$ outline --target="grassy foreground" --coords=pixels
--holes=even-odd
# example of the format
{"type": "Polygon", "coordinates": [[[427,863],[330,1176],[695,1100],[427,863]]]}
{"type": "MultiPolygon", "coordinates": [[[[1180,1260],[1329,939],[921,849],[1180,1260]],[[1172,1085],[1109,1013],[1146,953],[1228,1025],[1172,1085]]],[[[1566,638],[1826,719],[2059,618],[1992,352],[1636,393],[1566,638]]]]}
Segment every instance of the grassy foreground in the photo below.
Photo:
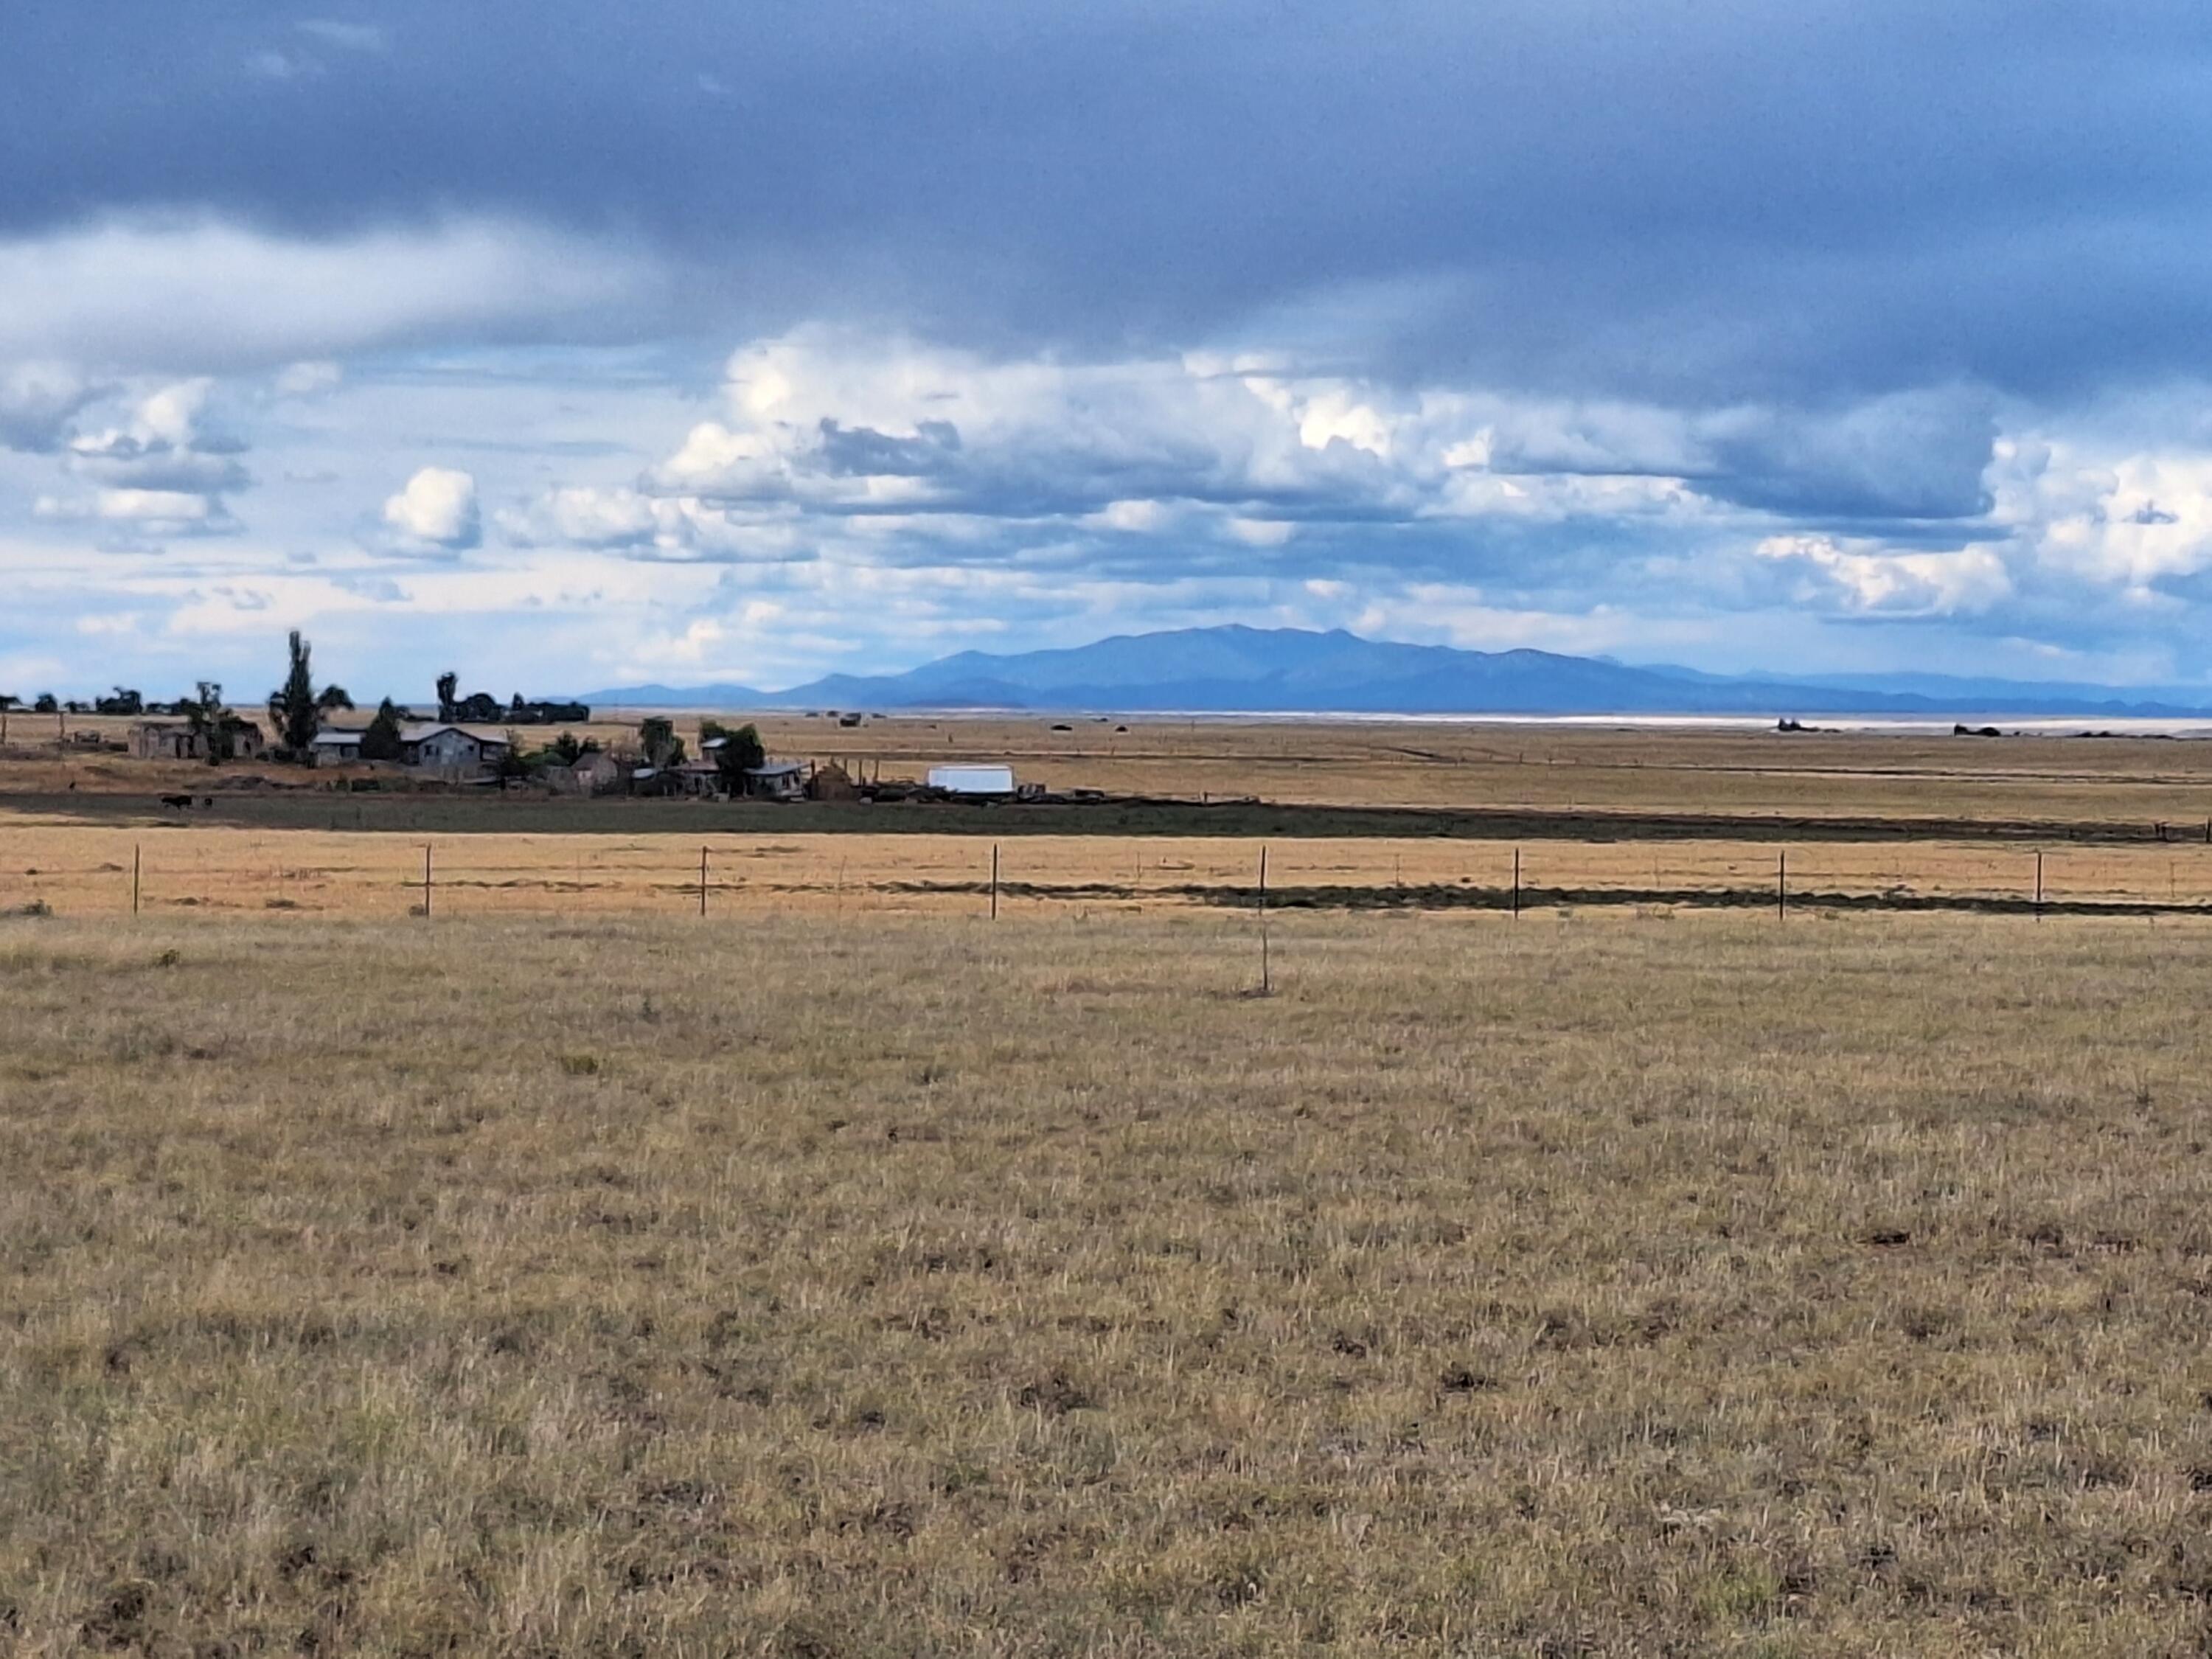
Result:
{"type": "Polygon", "coordinates": [[[1277,926],[1278,995],[1257,1000],[1249,919],[1194,914],[1091,921],[459,922],[0,923],[0,1632],[24,1651],[611,1654],[2198,1653],[2212,1627],[2212,1112],[2202,1008],[2212,929],[2010,921],[1296,917],[1277,926]]]}

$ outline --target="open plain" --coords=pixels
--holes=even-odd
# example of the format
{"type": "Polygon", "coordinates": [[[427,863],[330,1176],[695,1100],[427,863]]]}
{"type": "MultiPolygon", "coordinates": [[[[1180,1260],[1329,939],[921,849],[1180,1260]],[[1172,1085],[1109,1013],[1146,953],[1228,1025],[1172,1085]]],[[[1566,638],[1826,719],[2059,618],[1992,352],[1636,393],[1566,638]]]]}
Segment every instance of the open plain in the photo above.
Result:
{"type": "MultiPolygon", "coordinates": [[[[2212,779],[2194,742],[1554,732],[1536,759],[1477,763],[1494,730],[1429,732],[1450,763],[1388,758],[1395,728],[1295,730],[1322,759],[1247,806],[1280,730],[1198,725],[1146,738],[1222,749],[1146,763],[1144,808],[798,806],[331,791],[311,773],[182,768],[213,806],[160,809],[154,769],[57,754],[0,773],[0,1627],[22,1652],[831,1654],[2198,1654],[2212,1641],[2210,1054],[2193,988],[2212,967],[2212,779]],[[2051,903],[2040,926],[2022,906],[2039,854],[2051,903]],[[1770,908],[1786,859],[1798,908],[1770,908]]],[[[1112,781],[1041,722],[973,723],[963,754],[1005,754],[1062,788],[1112,781]]]]}
{"type": "MultiPolygon", "coordinates": [[[[57,740],[66,734],[118,739],[125,722],[18,717],[0,757],[0,909],[39,905],[70,915],[190,909],[214,915],[404,917],[421,907],[427,853],[433,909],[448,915],[696,912],[704,851],[709,913],[969,914],[987,903],[994,844],[1000,846],[1001,908],[1073,906],[1084,910],[1255,903],[1262,844],[1277,904],[1404,908],[1510,908],[1516,853],[1529,903],[1747,908],[1794,892],[1802,904],[2021,908],[2108,907],[2187,912],[2212,903],[2212,742],[2148,735],[1966,737],[1915,732],[1619,728],[1580,725],[900,716],[851,727],[788,714],[760,720],[770,753],[842,765],[857,777],[917,778],[942,759],[1003,761],[1055,793],[1059,804],[772,803],[567,799],[287,767],[154,764],[57,740]],[[185,793],[199,805],[164,810],[159,797],[185,793]],[[1067,805],[1077,790],[1108,799],[1067,805]]],[[[605,716],[580,732],[618,744],[635,723],[605,716]]]]}
{"type": "Polygon", "coordinates": [[[22,1651],[493,1653],[2193,1653],[2212,1632],[2212,1373],[2205,1038],[2197,1011],[2212,937],[2200,924],[1855,915],[1833,925],[1302,915],[1276,925],[1273,997],[1259,998],[1251,920],[1209,911],[1081,921],[1057,911],[1018,921],[898,917],[848,930],[787,915],[715,929],[672,918],[347,923],[282,919],[0,922],[0,1617],[22,1651]]]}

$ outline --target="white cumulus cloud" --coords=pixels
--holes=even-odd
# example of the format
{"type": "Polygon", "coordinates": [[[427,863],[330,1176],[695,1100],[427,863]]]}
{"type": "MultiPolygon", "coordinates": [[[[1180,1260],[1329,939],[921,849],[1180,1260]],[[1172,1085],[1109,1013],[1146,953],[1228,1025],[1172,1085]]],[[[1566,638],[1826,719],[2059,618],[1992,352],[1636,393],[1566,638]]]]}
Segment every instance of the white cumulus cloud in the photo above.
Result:
{"type": "Polygon", "coordinates": [[[383,520],[403,536],[416,542],[455,551],[476,545],[480,538],[480,519],[475,477],[463,471],[431,466],[417,470],[401,491],[387,499],[382,509],[383,520]]]}

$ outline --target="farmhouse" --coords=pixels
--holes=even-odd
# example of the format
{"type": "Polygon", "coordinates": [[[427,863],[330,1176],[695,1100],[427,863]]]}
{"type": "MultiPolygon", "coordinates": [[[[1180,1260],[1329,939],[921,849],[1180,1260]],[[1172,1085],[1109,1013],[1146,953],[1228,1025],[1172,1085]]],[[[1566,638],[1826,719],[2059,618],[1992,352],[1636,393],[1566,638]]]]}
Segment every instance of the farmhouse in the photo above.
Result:
{"type": "MultiPolygon", "coordinates": [[[[443,722],[403,726],[399,731],[402,764],[459,781],[481,776],[507,753],[506,738],[443,722]]],[[[361,761],[363,731],[332,729],[319,732],[311,745],[316,765],[337,764],[361,761]]]]}
{"type": "Polygon", "coordinates": [[[443,723],[402,728],[403,760],[416,769],[459,779],[479,776],[505,756],[510,748],[504,737],[473,731],[462,726],[443,723]]]}

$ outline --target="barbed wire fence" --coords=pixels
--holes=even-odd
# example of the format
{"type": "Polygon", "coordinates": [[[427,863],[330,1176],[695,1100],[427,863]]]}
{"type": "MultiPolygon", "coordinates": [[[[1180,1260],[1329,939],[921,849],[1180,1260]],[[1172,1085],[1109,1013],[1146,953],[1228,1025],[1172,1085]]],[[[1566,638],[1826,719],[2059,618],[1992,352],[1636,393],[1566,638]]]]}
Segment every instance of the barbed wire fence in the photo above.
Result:
{"type": "Polygon", "coordinates": [[[1547,910],[1626,909],[1667,914],[1768,909],[1779,923],[1806,914],[1955,912],[2022,916],[2212,915],[2212,845],[1993,847],[1931,842],[1790,844],[1600,842],[1148,841],[1140,837],[1022,836],[1002,842],[959,836],[685,838],[476,833],[409,841],[394,836],[188,831],[142,838],[115,830],[52,829],[0,836],[0,912],[104,916],[250,913],[434,921],[514,915],[692,915],[708,921],[787,908],[858,918],[908,914],[1011,918],[1073,909],[1081,915],[1165,906],[1309,911],[1494,912],[1514,917],[1547,910]]]}

